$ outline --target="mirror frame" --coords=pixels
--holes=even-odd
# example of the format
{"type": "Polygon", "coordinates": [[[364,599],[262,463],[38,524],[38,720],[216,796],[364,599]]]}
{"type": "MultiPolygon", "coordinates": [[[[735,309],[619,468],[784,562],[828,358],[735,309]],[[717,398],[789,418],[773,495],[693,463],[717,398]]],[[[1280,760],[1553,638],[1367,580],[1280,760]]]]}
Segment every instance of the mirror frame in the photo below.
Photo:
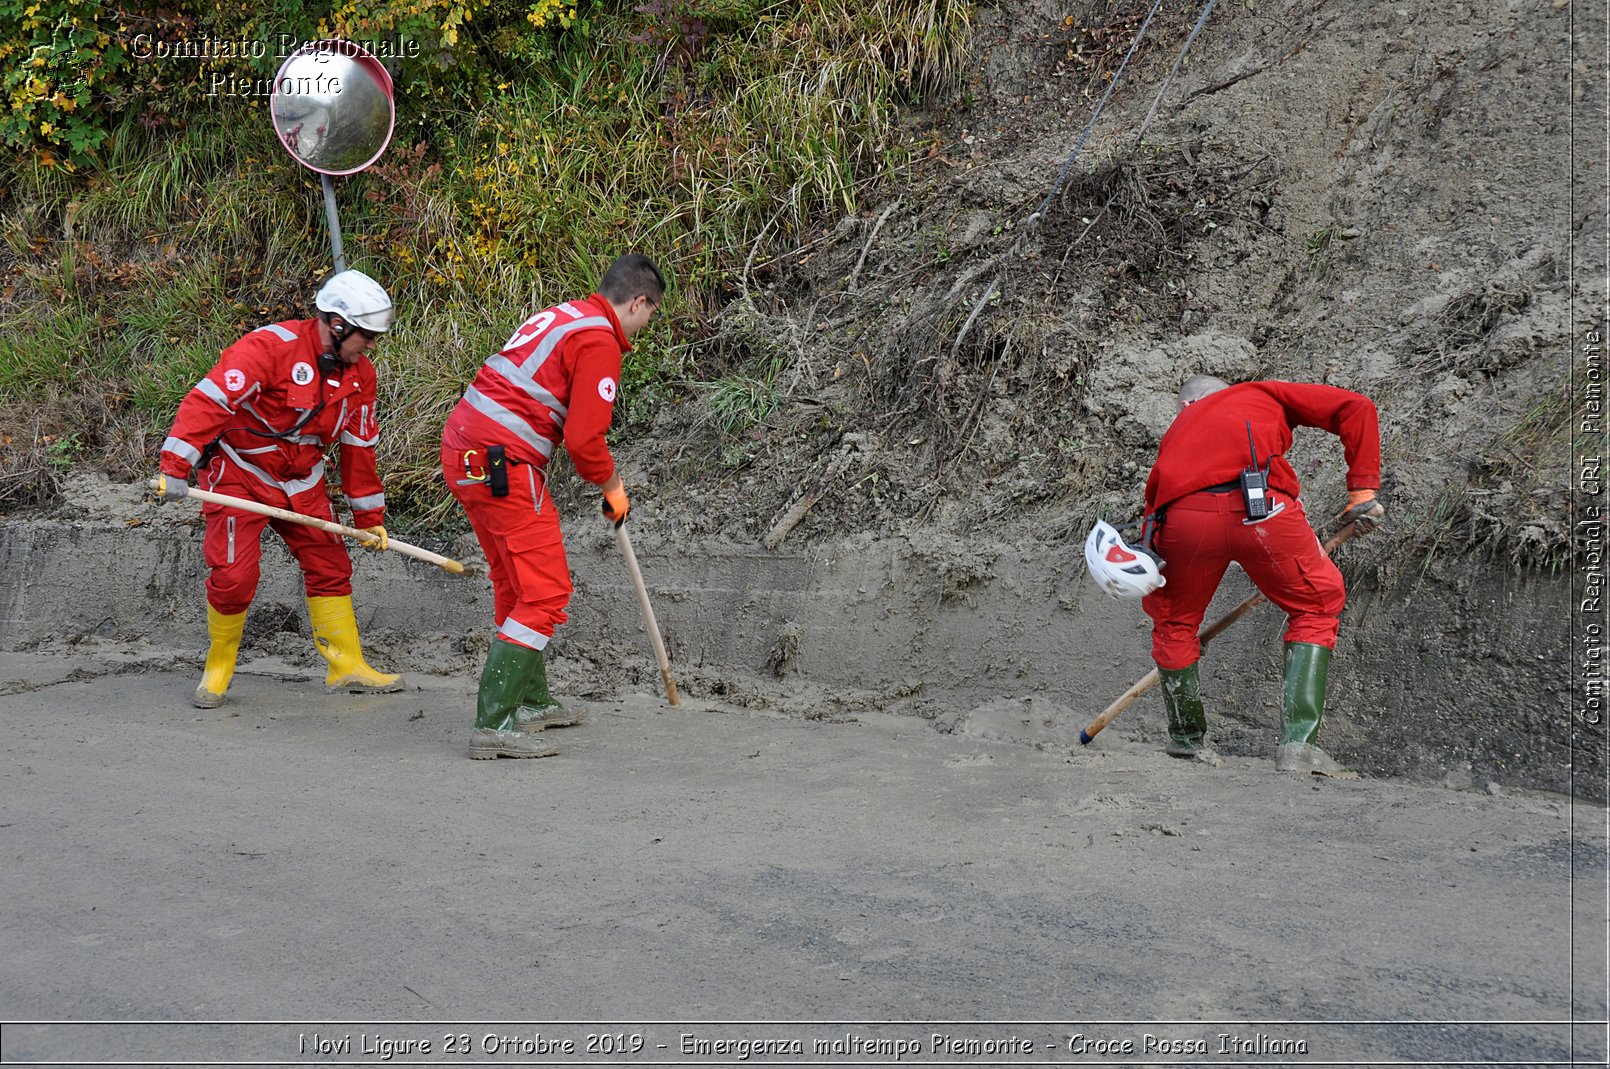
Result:
{"type": "Polygon", "coordinates": [[[327,39],[307,43],[290,54],[281,65],[274,79],[269,109],[271,123],[282,146],[301,165],[321,174],[337,176],[357,173],[372,165],[384,152],[393,135],[395,123],[395,105],[392,79],[382,63],[371,53],[358,44],[340,39],[327,39]],[[373,151],[359,165],[346,167],[322,166],[294,150],[278,115],[281,102],[307,94],[283,92],[282,87],[287,81],[292,64],[309,56],[322,53],[333,53],[350,59],[357,68],[368,76],[385,100],[386,108],[385,134],[373,151]]]}

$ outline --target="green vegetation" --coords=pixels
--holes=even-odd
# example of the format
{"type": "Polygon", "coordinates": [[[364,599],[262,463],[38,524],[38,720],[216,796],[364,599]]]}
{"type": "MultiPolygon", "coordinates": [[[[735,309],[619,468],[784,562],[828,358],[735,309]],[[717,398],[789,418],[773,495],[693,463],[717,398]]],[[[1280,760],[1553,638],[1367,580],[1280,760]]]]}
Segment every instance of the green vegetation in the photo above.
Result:
{"type": "Polygon", "coordinates": [[[1326,227],[1317,231],[1308,238],[1306,243],[1309,277],[1316,281],[1326,281],[1334,272],[1334,253],[1333,246],[1336,234],[1335,227],[1326,227]]]}
{"type": "Polygon", "coordinates": [[[706,399],[712,419],[726,435],[735,436],[749,429],[776,409],[780,399],[775,383],[755,379],[740,373],[734,373],[717,380],[706,387],[706,399]]]}
{"type": "MultiPolygon", "coordinates": [[[[371,272],[393,291],[403,315],[379,352],[385,423],[381,460],[392,498],[420,515],[439,511],[434,437],[475,368],[533,308],[588,292],[614,254],[636,248],[657,258],[674,279],[665,315],[628,356],[623,394],[628,419],[690,383],[719,380],[733,369],[698,366],[712,316],[732,297],[731,282],[759,239],[787,248],[810,226],[853,209],[862,183],[900,169],[915,146],[897,143],[891,113],[896,103],[953,87],[969,18],[963,0],[828,0],[800,5],[750,0],[632,3],[348,0],[340,5],[183,3],[160,25],[95,0],[0,3],[0,59],[11,100],[0,133],[0,390],[0,507],[50,498],[66,452],[128,478],[150,469],[177,402],[223,348],[260,323],[309,315],[310,295],[331,264],[317,180],[276,145],[262,98],[206,95],[221,70],[241,79],[272,72],[280,57],[270,43],[264,57],[138,59],[141,32],[169,41],[306,39],[327,35],[418,43],[398,69],[398,129],[390,150],[368,173],[336,181],[349,264],[371,272]]],[[[764,405],[760,398],[731,406],[738,425],[764,405]]]]}

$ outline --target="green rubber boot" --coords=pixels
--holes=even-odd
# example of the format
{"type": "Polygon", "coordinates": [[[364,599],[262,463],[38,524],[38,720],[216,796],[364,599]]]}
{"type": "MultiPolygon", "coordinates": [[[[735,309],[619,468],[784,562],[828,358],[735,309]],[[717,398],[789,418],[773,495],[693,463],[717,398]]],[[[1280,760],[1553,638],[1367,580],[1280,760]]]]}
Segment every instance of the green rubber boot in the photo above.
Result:
{"type": "Polygon", "coordinates": [[[541,652],[495,638],[491,643],[479,684],[475,727],[469,747],[469,756],[474,759],[546,757],[556,754],[560,748],[518,730],[516,711],[541,652]]]}
{"type": "Polygon", "coordinates": [[[515,711],[517,730],[534,734],[550,727],[566,727],[581,723],[587,718],[587,710],[577,705],[566,706],[552,697],[547,686],[544,652],[536,649],[532,674],[523,691],[521,704],[515,711]]]}
{"type": "Polygon", "coordinates": [[[1311,643],[1286,643],[1285,648],[1285,666],[1283,696],[1283,738],[1276,757],[1276,770],[1311,773],[1338,778],[1356,778],[1356,774],[1344,768],[1315,744],[1323,719],[1330,649],[1311,643]]]}
{"type": "Polygon", "coordinates": [[[1169,741],[1164,750],[1168,755],[1183,758],[1193,758],[1203,751],[1206,728],[1205,712],[1199,691],[1198,663],[1193,663],[1185,668],[1177,670],[1158,669],[1167,717],[1169,741]]]}

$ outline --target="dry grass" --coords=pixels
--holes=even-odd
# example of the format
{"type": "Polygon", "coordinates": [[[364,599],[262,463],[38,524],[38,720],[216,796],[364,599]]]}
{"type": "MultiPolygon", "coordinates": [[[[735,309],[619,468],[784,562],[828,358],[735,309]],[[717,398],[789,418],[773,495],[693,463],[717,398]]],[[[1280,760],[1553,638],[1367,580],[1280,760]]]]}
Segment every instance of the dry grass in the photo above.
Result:
{"type": "MultiPolygon", "coordinates": [[[[860,181],[905,159],[890,130],[894,103],[956,86],[970,7],[952,0],[831,1],[803,6],[774,3],[725,13],[703,36],[678,43],[684,62],[669,64],[655,42],[632,41],[639,14],[597,15],[592,33],[527,66],[493,98],[442,111],[440,99],[400,103],[399,130],[428,128],[427,147],[395,146],[373,173],[337,181],[349,261],[390,286],[403,315],[379,355],[386,420],[381,459],[393,501],[429,520],[445,513],[434,461],[440,425],[477,366],[533,308],[589,292],[613,255],[633,248],[652,254],[674,277],[665,322],[640,336],[623,375],[628,418],[648,418],[655,403],[695,381],[720,381],[731,369],[698,367],[698,343],[756,242],[790,243],[815,222],[853,210],[860,181]]],[[[146,472],[180,398],[223,348],[256,324],[303,315],[329,257],[317,183],[278,150],[261,113],[240,107],[151,134],[133,123],[115,133],[97,163],[73,176],[10,160],[0,203],[0,265],[8,284],[0,303],[0,412],[13,430],[0,458],[0,506],[48,501],[58,492],[54,474],[73,462],[91,462],[122,478],[146,472]]],[[[765,376],[752,396],[711,395],[711,418],[741,422],[769,404],[765,376]]]]}

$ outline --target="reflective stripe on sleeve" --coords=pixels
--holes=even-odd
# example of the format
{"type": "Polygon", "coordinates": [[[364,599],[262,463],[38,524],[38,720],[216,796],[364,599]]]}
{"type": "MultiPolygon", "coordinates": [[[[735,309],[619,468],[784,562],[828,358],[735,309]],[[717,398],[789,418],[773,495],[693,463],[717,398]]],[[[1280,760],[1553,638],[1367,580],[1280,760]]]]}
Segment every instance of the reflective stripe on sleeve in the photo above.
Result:
{"type": "Polygon", "coordinates": [[[204,378],[197,383],[194,389],[216,403],[227,412],[233,414],[235,409],[224,390],[211,380],[204,378]]]}
{"type": "Polygon", "coordinates": [[[347,498],[350,507],[354,512],[372,510],[385,508],[385,493],[380,493],[357,498],[351,497],[347,498]]]}
{"type": "Polygon", "coordinates": [[[266,332],[270,332],[284,342],[294,342],[298,340],[296,335],[278,324],[270,324],[258,328],[250,333],[266,332]]]}
{"type": "Polygon", "coordinates": [[[182,458],[193,467],[201,462],[201,452],[182,439],[170,436],[163,443],[161,451],[172,453],[182,458]]]}

